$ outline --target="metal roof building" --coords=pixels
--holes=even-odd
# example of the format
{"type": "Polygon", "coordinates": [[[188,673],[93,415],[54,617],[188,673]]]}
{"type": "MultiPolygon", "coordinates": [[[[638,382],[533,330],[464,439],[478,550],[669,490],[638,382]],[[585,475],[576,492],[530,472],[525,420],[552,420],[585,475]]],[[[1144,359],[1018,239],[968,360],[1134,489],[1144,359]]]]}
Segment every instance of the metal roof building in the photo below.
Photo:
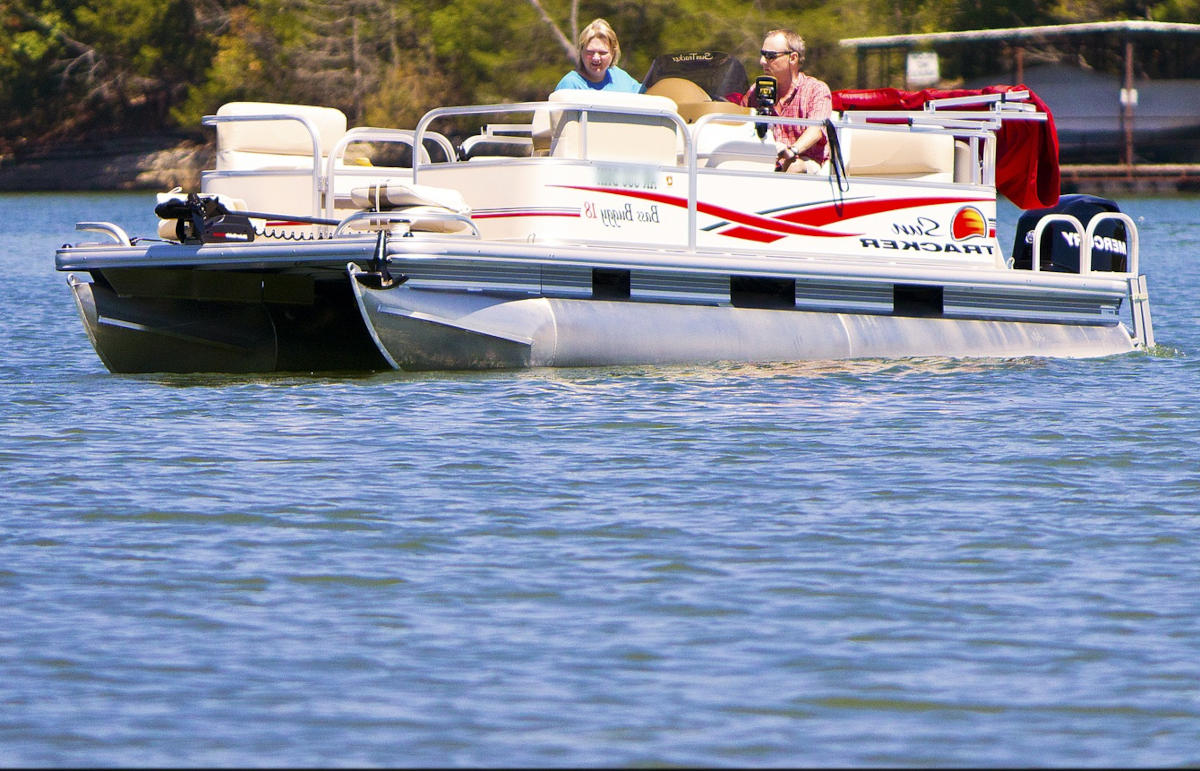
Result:
{"type": "MultiPolygon", "coordinates": [[[[1135,72],[1148,74],[1149,70],[1175,70],[1166,77],[1194,77],[1197,69],[1182,61],[1200,52],[1200,24],[1169,23],[1140,20],[1128,20],[1071,24],[851,38],[841,40],[839,45],[855,49],[857,54],[857,88],[893,85],[896,53],[903,64],[909,52],[933,51],[950,59],[980,55],[981,46],[992,45],[985,54],[996,70],[1005,72],[1015,84],[1026,83],[1027,58],[1045,61],[1045,50],[1086,41],[1097,57],[1107,58],[1116,73],[1119,104],[1114,103],[1110,113],[1104,96],[1080,88],[1076,99],[1095,98],[1096,119],[1119,122],[1122,145],[1121,162],[1131,165],[1135,158],[1135,121],[1138,117],[1135,72]]],[[[1196,102],[1185,107],[1197,112],[1197,139],[1200,140],[1200,97],[1199,93],[1196,102]]],[[[1148,128],[1147,116],[1138,131],[1148,128]]],[[[1140,83],[1145,88],[1149,81],[1144,77],[1140,83]]]]}

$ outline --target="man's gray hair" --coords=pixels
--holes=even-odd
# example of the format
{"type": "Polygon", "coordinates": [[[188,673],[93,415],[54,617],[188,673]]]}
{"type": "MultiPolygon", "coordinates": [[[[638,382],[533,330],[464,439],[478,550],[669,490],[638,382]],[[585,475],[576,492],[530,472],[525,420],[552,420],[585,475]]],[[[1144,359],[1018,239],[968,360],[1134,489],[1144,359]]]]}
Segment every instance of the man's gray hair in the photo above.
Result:
{"type": "Polygon", "coordinates": [[[770,30],[765,36],[766,39],[778,34],[784,37],[788,50],[799,54],[799,64],[803,64],[805,59],[805,43],[801,35],[790,29],[786,28],[770,30]]]}

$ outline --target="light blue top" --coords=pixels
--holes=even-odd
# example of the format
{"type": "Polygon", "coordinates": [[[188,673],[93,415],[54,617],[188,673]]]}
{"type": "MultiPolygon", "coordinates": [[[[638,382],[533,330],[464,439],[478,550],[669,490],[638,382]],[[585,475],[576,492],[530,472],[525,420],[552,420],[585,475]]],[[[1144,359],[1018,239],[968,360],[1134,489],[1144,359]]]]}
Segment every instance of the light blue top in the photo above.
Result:
{"type": "Polygon", "coordinates": [[[604,78],[598,83],[593,83],[586,78],[577,70],[570,71],[560,80],[555,90],[568,89],[587,89],[617,92],[638,93],[642,91],[641,84],[623,70],[616,66],[610,66],[606,72],[604,78]]]}

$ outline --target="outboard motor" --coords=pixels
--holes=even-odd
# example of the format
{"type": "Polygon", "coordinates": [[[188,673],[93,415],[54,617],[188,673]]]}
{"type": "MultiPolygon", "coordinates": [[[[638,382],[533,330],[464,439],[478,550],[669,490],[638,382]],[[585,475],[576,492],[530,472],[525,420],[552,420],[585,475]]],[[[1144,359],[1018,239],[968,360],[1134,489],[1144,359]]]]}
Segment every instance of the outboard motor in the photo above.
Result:
{"type": "MultiPolygon", "coordinates": [[[[1119,206],[1114,201],[1090,195],[1074,194],[1061,196],[1055,207],[1026,211],[1019,217],[1012,254],[1014,269],[1032,269],[1033,233],[1039,219],[1050,214],[1066,214],[1076,217],[1086,228],[1092,217],[1105,212],[1120,212],[1119,206]]],[[[1040,270],[1047,271],[1078,273],[1081,235],[1065,222],[1053,222],[1043,231],[1040,248],[1040,270]]],[[[1125,224],[1115,219],[1103,223],[1097,228],[1092,246],[1091,267],[1092,271],[1109,271],[1122,272],[1127,271],[1129,240],[1125,224]]]]}

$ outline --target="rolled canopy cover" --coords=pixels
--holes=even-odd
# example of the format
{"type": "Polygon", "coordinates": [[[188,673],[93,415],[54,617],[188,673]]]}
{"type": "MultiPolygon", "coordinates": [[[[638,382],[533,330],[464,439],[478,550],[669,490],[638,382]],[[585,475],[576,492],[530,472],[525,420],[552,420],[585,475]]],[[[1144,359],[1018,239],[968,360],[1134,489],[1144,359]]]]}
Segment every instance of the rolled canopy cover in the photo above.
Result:
{"type": "Polygon", "coordinates": [[[1045,121],[1019,120],[1005,120],[997,136],[997,161],[996,178],[997,190],[1022,209],[1047,208],[1056,205],[1060,193],[1059,146],[1053,115],[1044,101],[1024,85],[998,85],[977,89],[928,89],[917,91],[905,91],[893,88],[840,90],[832,92],[833,110],[838,111],[867,110],[919,110],[930,100],[1005,93],[1012,91],[1029,91],[1029,101],[1048,117],[1045,121]]]}

